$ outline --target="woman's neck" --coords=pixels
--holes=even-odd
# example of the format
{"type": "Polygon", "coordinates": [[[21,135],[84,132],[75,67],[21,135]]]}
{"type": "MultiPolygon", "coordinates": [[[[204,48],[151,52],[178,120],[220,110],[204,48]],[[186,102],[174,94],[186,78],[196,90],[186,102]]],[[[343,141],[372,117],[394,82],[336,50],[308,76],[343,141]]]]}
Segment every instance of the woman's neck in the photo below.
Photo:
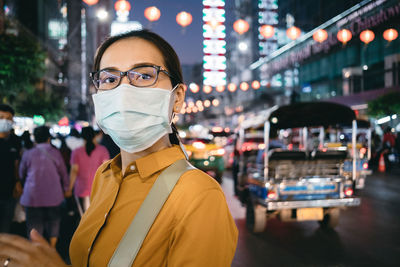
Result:
{"type": "Polygon", "coordinates": [[[142,151],[131,153],[125,151],[121,149],[121,163],[122,173],[123,175],[128,165],[133,162],[140,158],[141,158],[150,154],[164,149],[172,146],[169,140],[169,135],[167,134],[161,138],[154,144],[150,147],[142,151]]]}

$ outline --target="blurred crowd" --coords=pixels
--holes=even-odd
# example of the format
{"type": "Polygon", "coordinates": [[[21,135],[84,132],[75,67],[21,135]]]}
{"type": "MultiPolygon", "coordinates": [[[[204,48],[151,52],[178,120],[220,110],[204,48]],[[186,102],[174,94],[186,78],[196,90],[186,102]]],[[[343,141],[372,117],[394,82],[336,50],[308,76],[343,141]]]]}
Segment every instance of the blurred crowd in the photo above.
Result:
{"type": "Polygon", "coordinates": [[[12,233],[13,221],[22,224],[26,234],[30,232],[33,228],[46,237],[52,246],[56,246],[59,236],[61,220],[63,213],[79,218],[90,205],[90,195],[92,183],[97,169],[101,164],[119,153],[119,149],[113,142],[110,137],[99,130],[95,130],[90,126],[84,127],[79,131],[73,128],[68,136],[58,135],[53,137],[48,126],[37,126],[32,133],[26,131],[19,137],[13,131],[13,122],[14,110],[8,105],[0,104],[0,170],[2,174],[0,181],[0,232],[12,233]]]}
{"type": "Polygon", "coordinates": [[[385,171],[389,171],[395,166],[400,164],[400,132],[395,133],[391,127],[386,127],[383,136],[378,135],[375,131],[372,132],[371,141],[371,149],[372,155],[371,159],[370,166],[375,170],[379,169],[380,160],[382,165],[382,159],[385,167],[385,171]]]}

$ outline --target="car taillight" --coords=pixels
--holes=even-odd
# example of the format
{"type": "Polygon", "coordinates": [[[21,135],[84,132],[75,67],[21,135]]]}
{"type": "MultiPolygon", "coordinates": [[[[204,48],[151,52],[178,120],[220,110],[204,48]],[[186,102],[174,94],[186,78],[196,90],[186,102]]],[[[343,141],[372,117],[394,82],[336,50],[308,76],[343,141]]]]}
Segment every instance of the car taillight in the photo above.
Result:
{"type": "Polygon", "coordinates": [[[362,169],[368,169],[369,166],[367,162],[363,163],[362,167],[364,168],[362,169]]]}
{"type": "Polygon", "coordinates": [[[348,197],[352,196],[353,194],[354,193],[352,188],[347,188],[344,190],[344,194],[348,197]]]}
{"type": "Polygon", "coordinates": [[[205,144],[204,143],[199,141],[194,141],[196,142],[192,142],[194,143],[192,144],[194,148],[199,149],[203,149],[205,148],[205,144]]]}

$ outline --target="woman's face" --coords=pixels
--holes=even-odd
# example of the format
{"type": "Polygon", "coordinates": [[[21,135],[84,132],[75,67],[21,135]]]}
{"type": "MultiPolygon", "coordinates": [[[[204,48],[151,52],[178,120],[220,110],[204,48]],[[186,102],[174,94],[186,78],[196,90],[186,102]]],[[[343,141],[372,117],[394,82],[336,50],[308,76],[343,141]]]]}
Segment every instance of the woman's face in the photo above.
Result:
{"type": "MultiPolygon", "coordinates": [[[[107,68],[113,69],[121,71],[126,71],[131,69],[134,67],[142,65],[157,65],[168,71],[164,63],[163,56],[156,46],[149,42],[140,38],[136,38],[132,38],[124,39],[117,41],[105,50],[100,62],[100,70],[107,68]]],[[[160,71],[157,82],[152,87],[160,88],[168,90],[172,90],[172,85],[169,77],[164,73],[160,71]]],[[[181,83],[176,90],[176,94],[174,106],[174,112],[179,112],[184,100],[184,91],[183,86],[181,83]]],[[[121,84],[129,84],[128,78],[126,76],[121,80],[121,84]]]]}

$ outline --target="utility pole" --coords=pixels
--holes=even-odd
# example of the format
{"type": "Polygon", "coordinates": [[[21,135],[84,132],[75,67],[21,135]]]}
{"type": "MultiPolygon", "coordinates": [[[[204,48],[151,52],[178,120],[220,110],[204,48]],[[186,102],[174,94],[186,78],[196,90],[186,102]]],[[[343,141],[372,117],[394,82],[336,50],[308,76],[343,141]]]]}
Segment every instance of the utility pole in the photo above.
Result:
{"type": "Polygon", "coordinates": [[[67,38],[68,42],[67,46],[68,54],[67,58],[68,88],[68,96],[67,111],[69,116],[71,120],[77,120],[79,115],[79,108],[81,101],[82,62],[81,59],[82,48],[81,43],[81,19],[82,1],[68,0],[67,3],[67,9],[68,29],[67,38]]]}

